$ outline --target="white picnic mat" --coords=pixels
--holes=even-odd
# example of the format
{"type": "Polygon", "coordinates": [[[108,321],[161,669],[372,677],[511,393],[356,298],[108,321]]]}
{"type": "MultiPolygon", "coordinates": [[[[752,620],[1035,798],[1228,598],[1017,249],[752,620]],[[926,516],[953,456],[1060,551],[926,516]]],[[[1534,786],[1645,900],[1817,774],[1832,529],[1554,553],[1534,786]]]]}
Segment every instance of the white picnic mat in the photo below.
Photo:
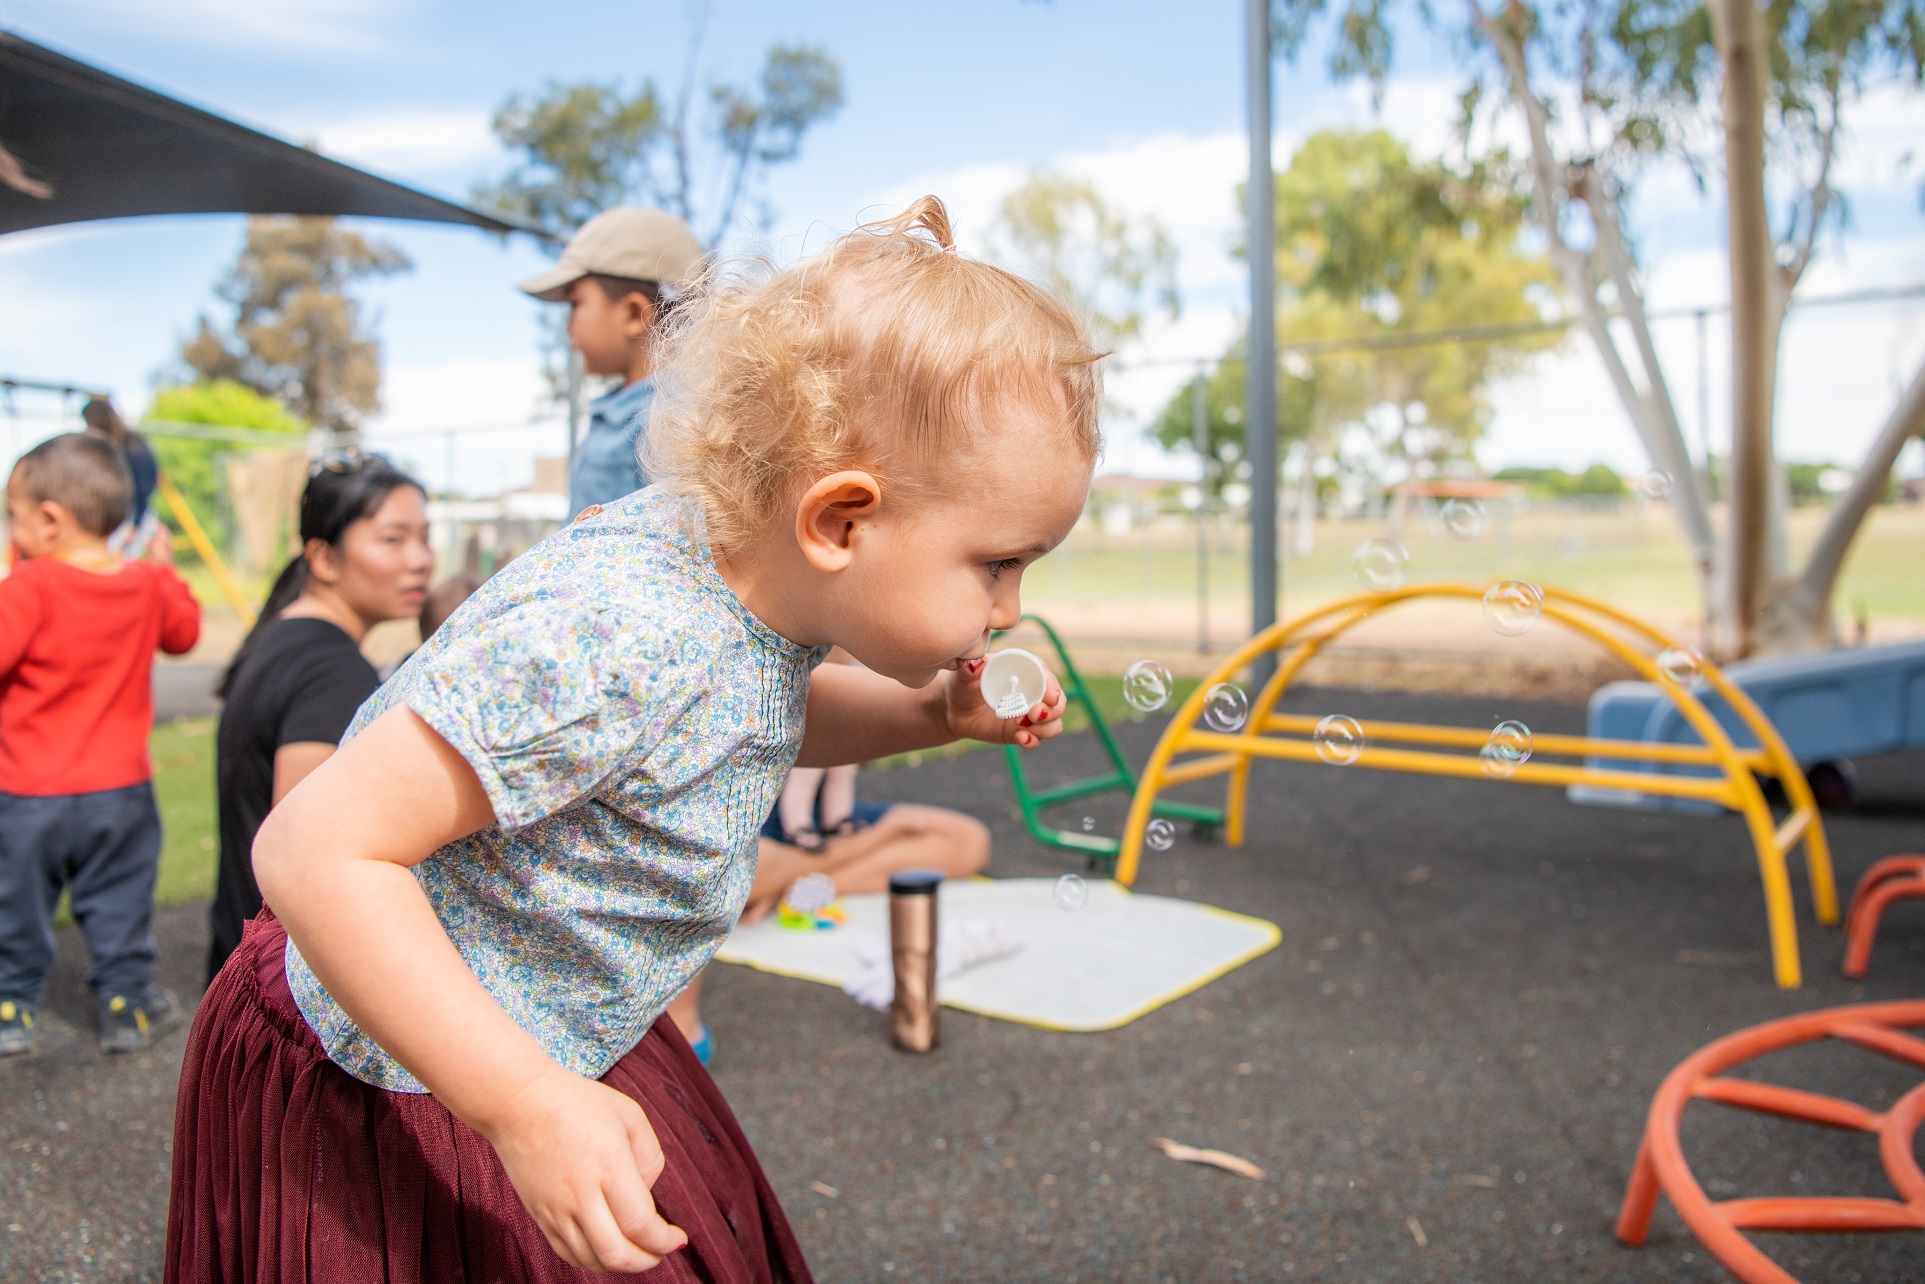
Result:
{"type": "MultiPolygon", "coordinates": [[[[1086,906],[1070,912],[1056,906],[1054,878],[949,881],[940,888],[939,914],[944,920],[981,919],[1004,923],[1022,943],[1015,955],[976,966],[940,984],[939,995],[944,1004],[983,1015],[1056,1030],[1088,1032],[1116,1028],[1200,987],[1278,945],[1280,929],[1267,921],[1179,899],[1133,893],[1111,881],[1090,881],[1086,906]]],[[[869,894],[845,897],[847,922],[833,930],[810,932],[781,928],[772,914],[755,925],[738,925],[715,957],[773,973],[841,987],[861,966],[849,939],[864,934],[888,943],[887,895],[869,894]]]]}

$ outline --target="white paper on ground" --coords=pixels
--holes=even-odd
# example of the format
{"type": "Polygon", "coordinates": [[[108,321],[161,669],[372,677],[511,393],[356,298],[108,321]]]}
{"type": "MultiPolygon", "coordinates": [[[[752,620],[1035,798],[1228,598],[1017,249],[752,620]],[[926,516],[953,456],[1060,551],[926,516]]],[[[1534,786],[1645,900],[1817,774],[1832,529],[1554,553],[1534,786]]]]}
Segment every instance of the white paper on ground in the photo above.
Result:
{"type": "MultiPolygon", "coordinates": [[[[1117,1028],[1272,949],[1281,940],[1277,926],[1266,921],[1179,899],[1133,893],[1110,881],[1091,881],[1087,905],[1073,912],[1056,908],[1053,878],[951,881],[940,888],[939,915],[996,921],[1005,925],[1023,945],[1019,953],[974,967],[944,982],[939,992],[944,1004],[979,1014],[1058,1030],[1091,1031],[1117,1028]]],[[[871,894],[845,897],[846,923],[835,930],[806,932],[780,928],[773,915],[754,925],[739,925],[715,956],[721,960],[840,988],[863,968],[852,939],[864,936],[887,943],[887,895],[871,894]]]]}

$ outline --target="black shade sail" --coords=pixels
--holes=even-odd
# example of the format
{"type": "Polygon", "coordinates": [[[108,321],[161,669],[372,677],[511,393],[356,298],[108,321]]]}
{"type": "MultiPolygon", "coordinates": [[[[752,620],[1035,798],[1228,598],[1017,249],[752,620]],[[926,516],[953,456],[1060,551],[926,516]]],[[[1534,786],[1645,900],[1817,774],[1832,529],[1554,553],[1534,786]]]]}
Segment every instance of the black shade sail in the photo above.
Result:
{"type": "Polygon", "coordinates": [[[139,215],[225,213],[364,216],[464,224],[499,233],[535,229],[405,187],[207,112],[0,30],[0,215],[0,234],[42,226],[139,215]]]}

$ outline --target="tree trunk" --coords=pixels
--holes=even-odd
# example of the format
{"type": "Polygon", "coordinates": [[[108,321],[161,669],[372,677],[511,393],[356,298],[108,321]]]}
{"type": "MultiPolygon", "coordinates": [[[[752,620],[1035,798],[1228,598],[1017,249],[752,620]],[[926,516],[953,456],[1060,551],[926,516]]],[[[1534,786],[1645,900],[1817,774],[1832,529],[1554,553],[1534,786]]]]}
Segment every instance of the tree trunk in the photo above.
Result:
{"type": "Polygon", "coordinates": [[[1723,103],[1732,315],[1733,419],[1730,551],[1733,637],[1732,650],[1741,657],[1758,649],[1760,620],[1769,588],[1768,555],[1772,458],[1773,329],[1773,251],[1765,195],[1764,117],[1767,51],[1762,13],[1755,0],[1711,0],[1710,11],[1723,66],[1723,103]]]}
{"type": "Polygon", "coordinates": [[[1888,484],[1892,470],[1905,443],[1925,430],[1925,367],[1922,363],[1888,418],[1849,487],[1831,511],[1800,576],[1771,599],[1761,624],[1761,645],[1768,650],[1797,650],[1830,644],[1833,634],[1830,606],[1838,577],[1853,541],[1888,484]]]}
{"type": "MultiPolygon", "coordinates": [[[[1706,617],[1713,621],[1726,614],[1725,598],[1714,589],[1714,564],[1717,548],[1707,493],[1693,482],[1688,453],[1649,333],[1648,324],[1627,269],[1615,283],[1626,304],[1626,318],[1646,359],[1648,391],[1639,389],[1611,331],[1611,320],[1598,297],[1598,282],[1591,259],[1565,242],[1560,221],[1573,176],[1554,153],[1549,137],[1549,109],[1532,91],[1525,53],[1514,23],[1498,20],[1476,0],[1466,0],[1471,20],[1498,52],[1514,95],[1524,115],[1529,138],[1534,211],[1547,240],[1549,251],[1627,415],[1653,463],[1673,473],[1674,486],[1671,510],[1683,528],[1699,568],[1706,617]]],[[[1628,267],[1614,213],[1607,205],[1592,209],[1600,241],[1610,242],[1628,267]]]]}

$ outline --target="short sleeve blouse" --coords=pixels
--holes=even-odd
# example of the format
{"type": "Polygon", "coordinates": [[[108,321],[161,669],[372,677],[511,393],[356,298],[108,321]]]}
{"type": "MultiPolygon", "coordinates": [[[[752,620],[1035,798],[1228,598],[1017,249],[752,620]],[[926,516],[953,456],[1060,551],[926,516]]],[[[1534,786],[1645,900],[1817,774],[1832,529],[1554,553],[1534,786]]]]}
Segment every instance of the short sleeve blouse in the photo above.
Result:
{"type": "MultiPolygon", "coordinates": [[[[437,851],[413,870],[456,947],[490,994],[559,1064],[596,1078],[628,1051],[720,945],[740,912],[753,879],[758,829],[799,749],[810,673],[825,653],[788,642],[754,618],[721,579],[689,505],[651,487],[549,537],[494,576],[364,706],[347,738],[398,704],[412,709],[463,755],[487,791],[498,823],[437,851]]],[[[426,1090],[347,1018],[289,942],[286,971],[296,1003],[334,1062],[366,1082],[403,1093],[426,1090]]]]}

